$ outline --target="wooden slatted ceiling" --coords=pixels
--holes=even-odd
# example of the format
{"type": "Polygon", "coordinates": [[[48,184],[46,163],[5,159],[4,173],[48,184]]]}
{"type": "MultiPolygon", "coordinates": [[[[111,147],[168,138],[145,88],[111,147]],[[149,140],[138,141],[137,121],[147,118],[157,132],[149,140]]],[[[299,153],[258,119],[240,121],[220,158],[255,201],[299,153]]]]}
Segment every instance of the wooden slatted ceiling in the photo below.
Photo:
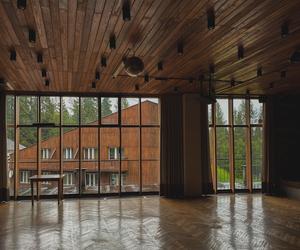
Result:
{"type": "MultiPolygon", "coordinates": [[[[199,83],[179,80],[159,81],[155,80],[145,83],[142,78],[119,77],[113,79],[112,74],[120,64],[122,57],[126,54],[142,57],[148,75],[187,78],[197,78],[201,73],[207,76],[209,64],[214,64],[216,69],[215,78],[229,80],[233,78],[238,81],[247,81],[242,84],[231,87],[228,83],[216,83],[214,87],[217,94],[244,94],[248,91],[252,94],[266,94],[299,89],[299,65],[291,65],[288,60],[292,52],[300,46],[300,0],[284,0],[280,1],[236,0],[131,0],[131,22],[124,22],[122,18],[122,0],[59,0],[27,0],[27,9],[18,10],[14,0],[0,0],[0,77],[5,78],[13,89],[18,91],[87,92],[133,93],[135,84],[140,84],[140,93],[159,94],[173,91],[175,86],[184,92],[198,92],[202,89],[199,83]],[[214,30],[207,30],[206,12],[210,8],[214,8],[216,19],[216,26],[214,30]],[[283,39],[280,35],[280,28],[284,21],[289,21],[290,36],[283,39]],[[37,30],[37,41],[33,44],[28,41],[28,27],[37,30]],[[50,79],[50,87],[44,86],[40,68],[46,68],[50,79]],[[91,83],[94,79],[96,69],[100,70],[102,76],[95,89],[91,89],[91,83]],[[115,34],[117,41],[117,49],[112,51],[109,47],[109,36],[115,34]],[[237,47],[241,43],[245,49],[245,59],[237,60],[237,47]],[[179,56],[176,50],[177,41],[184,41],[184,54],[179,56]],[[9,61],[9,52],[13,47],[17,52],[17,61],[9,61]],[[109,65],[105,68],[100,68],[101,54],[106,56],[109,65]],[[43,52],[43,65],[36,63],[36,52],[43,52]],[[257,66],[263,68],[263,76],[255,79],[257,66]],[[161,59],[164,63],[164,71],[157,71],[157,64],[161,59]],[[287,70],[287,79],[280,79],[280,70],[287,70]]],[[[208,86],[205,82],[204,89],[208,86]]],[[[124,70],[120,74],[125,75],[124,70]]]]}

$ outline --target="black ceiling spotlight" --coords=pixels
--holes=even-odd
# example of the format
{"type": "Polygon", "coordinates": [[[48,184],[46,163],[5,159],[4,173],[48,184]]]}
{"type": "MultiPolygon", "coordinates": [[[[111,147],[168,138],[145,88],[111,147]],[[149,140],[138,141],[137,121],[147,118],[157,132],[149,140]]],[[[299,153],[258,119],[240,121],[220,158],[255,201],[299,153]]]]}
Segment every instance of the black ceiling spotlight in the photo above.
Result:
{"type": "Polygon", "coordinates": [[[144,80],[145,82],[149,82],[149,75],[147,74],[144,75],[144,80]]]}
{"type": "Polygon", "coordinates": [[[231,85],[231,87],[235,86],[235,80],[236,79],[232,78],[230,83],[231,85]]]}
{"type": "Polygon", "coordinates": [[[46,69],[42,69],[41,71],[42,75],[42,77],[46,77],[47,75],[47,70],[46,69]]]}
{"type": "Polygon", "coordinates": [[[26,8],[26,0],[17,0],[17,8],[20,9],[25,10],[26,8]]]}
{"type": "Polygon", "coordinates": [[[177,44],[177,51],[178,55],[183,55],[183,42],[181,41],[180,40],[177,44]]]}
{"type": "Polygon", "coordinates": [[[135,91],[139,91],[139,85],[137,84],[135,84],[135,91]]]}
{"type": "Polygon", "coordinates": [[[129,21],[131,20],[130,5],[130,1],[128,0],[124,0],[122,8],[123,16],[123,20],[125,21],[129,21]]]}
{"type": "Polygon", "coordinates": [[[103,54],[101,57],[101,65],[102,67],[106,67],[107,65],[107,59],[103,54]]]}
{"type": "Polygon", "coordinates": [[[300,61],[300,50],[296,51],[291,55],[290,60],[291,63],[299,63],[300,61]]]}
{"type": "Polygon", "coordinates": [[[15,50],[13,48],[10,52],[10,60],[12,61],[16,61],[16,57],[17,55],[15,50]]]}
{"type": "Polygon", "coordinates": [[[207,26],[209,30],[211,30],[215,28],[215,14],[213,8],[212,8],[208,10],[207,13],[207,26]]]}
{"type": "Polygon", "coordinates": [[[215,72],[215,68],[214,64],[210,64],[209,67],[209,72],[210,74],[214,74],[215,72]]]}
{"type": "Polygon", "coordinates": [[[98,80],[100,80],[100,72],[98,71],[96,71],[95,75],[95,79],[98,80]]]}
{"type": "Polygon", "coordinates": [[[160,63],[159,61],[157,65],[158,71],[162,71],[163,69],[163,63],[161,60],[160,63]]]}
{"type": "Polygon", "coordinates": [[[43,55],[41,53],[37,53],[37,62],[39,63],[43,63],[43,55]]]}
{"type": "Polygon", "coordinates": [[[262,67],[258,67],[257,70],[257,77],[263,76],[262,75],[262,67]]]}
{"type": "Polygon", "coordinates": [[[289,27],[288,22],[284,22],[281,27],[281,36],[282,38],[286,38],[289,34],[289,27]]]}
{"type": "Polygon", "coordinates": [[[49,79],[45,79],[45,86],[47,86],[47,88],[50,84],[50,80],[49,79]]]}
{"type": "Polygon", "coordinates": [[[35,43],[36,41],[36,33],[34,29],[29,29],[28,32],[29,38],[29,42],[35,43]]]}
{"type": "Polygon", "coordinates": [[[281,79],[287,78],[286,77],[286,71],[281,71],[280,74],[281,79]]]}
{"type": "Polygon", "coordinates": [[[93,81],[92,84],[92,88],[95,89],[96,87],[96,82],[93,81]]]}
{"type": "Polygon", "coordinates": [[[110,49],[116,49],[116,38],[114,34],[113,33],[110,37],[109,41],[109,45],[110,49]]]}
{"type": "Polygon", "coordinates": [[[244,49],[243,45],[239,45],[238,48],[238,59],[240,60],[244,58],[244,49]]]}

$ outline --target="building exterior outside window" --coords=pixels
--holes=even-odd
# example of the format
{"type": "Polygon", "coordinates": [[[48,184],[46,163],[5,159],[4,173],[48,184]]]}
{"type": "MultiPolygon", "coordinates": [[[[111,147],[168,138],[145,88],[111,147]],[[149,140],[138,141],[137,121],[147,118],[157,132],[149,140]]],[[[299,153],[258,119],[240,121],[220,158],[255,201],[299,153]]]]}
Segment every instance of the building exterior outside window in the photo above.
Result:
{"type": "Polygon", "coordinates": [[[29,183],[29,171],[20,171],[20,183],[29,183]]]}
{"type": "Polygon", "coordinates": [[[93,160],[97,159],[97,152],[98,154],[97,148],[84,148],[83,151],[83,158],[87,160],[93,160]]]}
{"type": "Polygon", "coordinates": [[[64,148],[64,159],[65,159],[69,160],[67,159],[73,159],[73,149],[68,147],[69,148],[64,148]]]}
{"type": "Polygon", "coordinates": [[[97,173],[86,173],[86,186],[97,186],[97,173]]]}

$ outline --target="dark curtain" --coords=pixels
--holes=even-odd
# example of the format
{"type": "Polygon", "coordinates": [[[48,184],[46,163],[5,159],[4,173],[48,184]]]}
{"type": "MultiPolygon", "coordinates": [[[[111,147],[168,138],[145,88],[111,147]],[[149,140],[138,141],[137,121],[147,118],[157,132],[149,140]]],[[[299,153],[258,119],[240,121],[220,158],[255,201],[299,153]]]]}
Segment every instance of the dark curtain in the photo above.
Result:
{"type": "Polygon", "coordinates": [[[184,188],[183,181],[183,144],[182,111],[182,95],[166,95],[161,97],[161,174],[160,195],[167,197],[182,197],[184,188]]]}
{"type": "Polygon", "coordinates": [[[262,182],[262,189],[263,193],[271,194],[273,193],[277,193],[279,189],[279,174],[277,170],[276,157],[277,153],[276,128],[276,121],[275,110],[276,102],[275,98],[270,97],[265,101],[264,112],[264,122],[263,126],[264,134],[264,151],[263,155],[264,157],[263,161],[262,182]]]}
{"type": "Polygon", "coordinates": [[[209,194],[213,193],[213,189],[212,176],[210,166],[209,135],[208,114],[208,108],[206,100],[202,100],[200,104],[200,114],[201,124],[200,128],[201,138],[201,145],[207,145],[203,147],[201,147],[201,152],[199,152],[201,155],[201,159],[202,179],[202,190],[203,194],[209,194]]]}

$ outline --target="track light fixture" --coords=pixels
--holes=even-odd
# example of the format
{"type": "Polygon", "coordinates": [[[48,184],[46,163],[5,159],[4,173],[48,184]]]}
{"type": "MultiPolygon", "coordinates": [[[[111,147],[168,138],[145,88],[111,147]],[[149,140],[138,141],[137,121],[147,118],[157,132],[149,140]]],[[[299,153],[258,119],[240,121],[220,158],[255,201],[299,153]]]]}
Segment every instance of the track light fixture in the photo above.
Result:
{"type": "Polygon", "coordinates": [[[137,84],[135,84],[135,91],[139,91],[139,85],[137,84]]]}
{"type": "Polygon", "coordinates": [[[144,75],[144,80],[145,82],[149,82],[149,75],[147,74],[144,75]]]}
{"type": "Polygon", "coordinates": [[[234,85],[235,87],[235,82],[234,78],[232,78],[230,83],[232,88],[234,85]]]}
{"type": "Polygon", "coordinates": [[[101,65],[102,67],[106,67],[107,65],[107,59],[103,54],[101,57],[101,65]]]}
{"type": "Polygon", "coordinates": [[[47,70],[46,69],[42,69],[41,71],[42,75],[42,77],[46,77],[47,75],[47,70]]]}
{"type": "Polygon", "coordinates": [[[287,78],[286,77],[286,71],[281,71],[280,74],[281,79],[287,78]]]}
{"type": "Polygon", "coordinates": [[[10,60],[12,61],[16,61],[16,59],[17,55],[15,50],[14,49],[10,51],[10,60]]]}
{"type": "Polygon", "coordinates": [[[257,77],[263,76],[262,75],[262,67],[258,67],[257,70],[257,77]]]}
{"type": "Polygon", "coordinates": [[[163,63],[161,60],[160,63],[159,61],[157,65],[158,71],[162,71],[163,69],[163,63]]]}
{"type": "Polygon", "coordinates": [[[289,34],[289,26],[287,22],[286,22],[282,24],[281,29],[281,36],[282,38],[286,38],[289,34]]]}
{"type": "Polygon", "coordinates": [[[39,63],[43,63],[43,55],[40,53],[38,53],[37,56],[37,62],[39,63]]]}
{"type": "Polygon", "coordinates": [[[129,21],[131,20],[130,5],[130,1],[128,0],[124,0],[122,8],[123,16],[123,20],[125,21],[129,21]]]}
{"type": "Polygon", "coordinates": [[[209,30],[211,30],[215,28],[215,14],[213,9],[212,8],[208,10],[207,13],[207,26],[209,30]]]}
{"type": "Polygon", "coordinates": [[[26,0],[17,0],[17,8],[23,10],[27,9],[26,8],[26,0]]]}
{"type": "Polygon", "coordinates": [[[29,29],[28,33],[29,37],[29,42],[35,43],[36,41],[36,33],[34,29],[29,29]]]}
{"type": "Polygon", "coordinates": [[[183,55],[183,42],[181,41],[180,40],[177,44],[177,51],[178,55],[183,55]]]}
{"type": "Polygon", "coordinates": [[[50,80],[49,79],[45,79],[45,86],[49,86],[50,84],[50,80]]]}
{"type": "Polygon", "coordinates": [[[95,79],[98,80],[100,80],[100,72],[98,71],[96,71],[95,75],[95,79]]]}
{"type": "Polygon", "coordinates": [[[109,42],[110,49],[116,49],[116,38],[114,34],[113,33],[110,37],[109,42]]]}
{"type": "Polygon", "coordinates": [[[96,87],[96,82],[93,81],[92,84],[92,88],[95,89],[96,87]]]}
{"type": "Polygon", "coordinates": [[[239,45],[238,48],[238,59],[240,60],[244,58],[244,49],[243,45],[239,45]]]}

